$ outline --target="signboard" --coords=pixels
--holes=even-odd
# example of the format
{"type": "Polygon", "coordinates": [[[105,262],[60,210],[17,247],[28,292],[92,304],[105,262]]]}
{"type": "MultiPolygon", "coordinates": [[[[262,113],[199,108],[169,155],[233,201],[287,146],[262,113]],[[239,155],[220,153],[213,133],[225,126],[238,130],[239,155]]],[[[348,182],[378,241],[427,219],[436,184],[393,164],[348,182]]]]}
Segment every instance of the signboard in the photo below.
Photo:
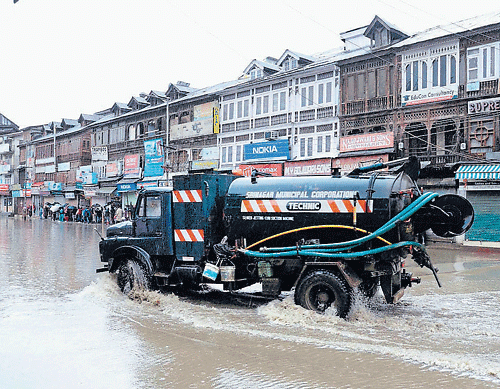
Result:
{"type": "Polygon", "coordinates": [[[133,154],[131,155],[125,155],[124,160],[124,177],[127,178],[136,178],[140,177],[139,156],[139,154],[133,154]]]}
{"type": "Polygon", "coordinates": [[[10,195],[10,191],[9,184],[0,184],[0,195],[7,196],[9,196],[10,195]]]}
{"type": "Polygon", "coordinates": [[[344,137],[340,138],[340,152],[348,152],[364,150],[376,149],[392,147],[394,146],[394,132],[385,132],[383,133],[376,133],[359,135],[344,137]]]}
{"type": "Polygon", "coordinates": [[[85,185],[94,185],[98,183],[98,174],[95,172],[86,172],[82,174],[82,183],[85,185]]]}
{"type": "Polygon", "coordinates": [[[119,175],[118,164],[117,162],[112,162],[107,164],[106,165],[106,178],[115,177],[119,175]]]}
{"type": "Polygon", "coordinates": [[[218,167],[218,163],[219,163],[218,159],[216,160],[201,160],[191,161],[190,164],[190,169],[193,170],[198,170],[217,169],[218,167]]]}
{"type": "Polygon", "coordinates": [[[92,146],[91,149],[92,161],[107,161],[108,159],[108,151],[107,146],[92,146]]]}
{"type": "Polygon", "coordinates": [[[332,160],[332,168],[339,168],[342,173],[348,173],[355,169],[359,167],[377,163],[378,162],[388,162],[389,159],[388,154],[381,154],[383,155],[378,155],[355,157],[339,158],[332,160]]]}
{"type": "Polygon", "coordinates": [[[162,176],[164,172],[163,167],[164,161],[163,154],[162,139],[144,140],[145,156],[144,177],[153,177],[162,176]]]}
{"type": "Polygon", "coordinates": [[[9,173],[11,169],[11,165],[9,164],[0,164],[0,174],[2,174],[9,173]]]}
{"type": "Polygon", "coordinates": [[[301,161],[285,162],[284,176],[293,176],[316,175],[330,175],[331,173],[332,160],[329,158],[325,158],[323,159],[309,160],[301,161]]]}
{"type": "Polygon", "coordinates": [[[201,151],[201,159],[204,160],[218,160],[219,158],[219,148],[216,146],[212,147],[203,148],[201,151]]]}
{"type": "Polygon", "coordinates": [[[62,191],[62,183],[58,182],[51,182],[48,188],[51,191],[62,191]]]}
{"type": "Polygon", "coordinates": [[[472,101],[468,103],[468,114],[489,113],[500,112],[500,98],[489,98],[491,99],[478,100],[472,101]]]}
{"type": "Polygon", "coordinates": [[[271,174],[273,176],[283,176],[283,164],[279,163],[280,164],[251,164],[253,165],[245,164],[239,165],[239,170],[240,168],[245,176],[250,177],[253,169],[255,169],[260,172],[271,174]]]}
{"type": "MultiPolygon", "coordinates": [[[[172,140],[183,139],[205,135],[208,135],[214,133],[215,127],[214,113],[215,113],[214,107],[218,109],[218,103],[215,101],[193,106],[193,118],[185,123],[175,124],[170,126],[170,139],[172,140]]],[[[179,119],[184,121],[187,117],[185,116],[179,119]]]]}
{"type": "Polygon", "coordinates": [[[283,139],[281,140],[271,141],[249,144],[244,144],[244,160],[252,160],[275,159],[290,159],[289,143],[287,139],[283,139]]]}
{"type": "Polygon", "coordinates": [[[219,113],[219,109],[218,107],[214,107],[213,110],[213,132],[214,134],[218,134],[220,131],[219,113]]]}
{"type": "Polygon", "coordinates": [[[82,182],[83,180],[83,176],[85,173],[89,173],[92,172],[92,166],[90,165],[86,165],[78,168],[76,179],[77,182],[82,182]]]}
{"type": "Polygon", "coordinates": [[[57,167],[58,171],[61,172],[66,171],[70,171],[70,162],[67,162],[63,163],[59,163],[57,167]]]}
{"type": "Polygon", "coordinates": [[[10,144],[6,143],[2,143],[4,144],[0,144],[0,154],[4,154],[9,152],[10,150],[10,144]]]}
{"type": "Polygon", "coordinates": [[[137,184],[135,183],[125,183],[121,184],[117,184],[117,192],[123,192],[136,191],[137,189],[137,184]]]}

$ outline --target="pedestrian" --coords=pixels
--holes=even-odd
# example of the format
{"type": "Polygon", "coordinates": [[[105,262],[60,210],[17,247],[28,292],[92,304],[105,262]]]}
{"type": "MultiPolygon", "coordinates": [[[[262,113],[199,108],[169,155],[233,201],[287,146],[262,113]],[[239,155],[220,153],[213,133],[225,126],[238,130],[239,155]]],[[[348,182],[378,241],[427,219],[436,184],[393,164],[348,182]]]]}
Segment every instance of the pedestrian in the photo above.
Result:
{"type": "Polygon", "coordinates": [[[115,221],[118,223],[122,222],[123,220],[123,211],[121,207],[119,206],[116,211],[115,217],[115,221]]]}

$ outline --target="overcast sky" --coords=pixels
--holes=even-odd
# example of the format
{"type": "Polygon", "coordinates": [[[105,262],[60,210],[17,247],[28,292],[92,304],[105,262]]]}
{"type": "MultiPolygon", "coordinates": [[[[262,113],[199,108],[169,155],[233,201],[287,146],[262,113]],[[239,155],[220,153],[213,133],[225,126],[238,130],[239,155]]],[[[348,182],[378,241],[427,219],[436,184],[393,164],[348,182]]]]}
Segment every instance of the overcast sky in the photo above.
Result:
{"type": "Polygon", "coordinates": [[[263,59],[268,56],[279,58],[286,49],[310,55],[342,46],[338,33],[369,24],[376,14],[410,35],[437,25],[455,22],[471,17],[500,10],[499,0],[418,0],[320,0],[255,0],[249,1],[227,0],[20,0],[15,4],[10,0],[0,0],[0,112],[21,127],[59,121],[64,118],[77,119],[81,113],[93,113],[110,107],[116,102],[128,103],[132,96],[156,90],[165,91],[169,84],[181,80],[199,88],[238,78],[252,59],[263,59]]]}

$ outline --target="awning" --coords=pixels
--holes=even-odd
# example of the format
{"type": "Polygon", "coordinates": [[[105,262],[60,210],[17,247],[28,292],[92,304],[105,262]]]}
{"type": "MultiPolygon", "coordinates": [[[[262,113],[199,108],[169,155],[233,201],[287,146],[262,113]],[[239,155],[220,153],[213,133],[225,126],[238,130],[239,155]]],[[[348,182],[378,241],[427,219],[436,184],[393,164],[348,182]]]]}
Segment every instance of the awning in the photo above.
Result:
{"type": "Polygon", "coordinates": [[[500,164],[476,164],[472,165],[463,165],[459,167],[455,174],[455,178],[461,180],[467,179],[468,180],[500,180],[500,164]]]}
{"type": "Polygon", "coordinates": [[[101,194],[108,195],[112,193],[117,189],[116,186],[112,186],[114,187],[103,187],[96,190],[96,194],[101,194]]]}

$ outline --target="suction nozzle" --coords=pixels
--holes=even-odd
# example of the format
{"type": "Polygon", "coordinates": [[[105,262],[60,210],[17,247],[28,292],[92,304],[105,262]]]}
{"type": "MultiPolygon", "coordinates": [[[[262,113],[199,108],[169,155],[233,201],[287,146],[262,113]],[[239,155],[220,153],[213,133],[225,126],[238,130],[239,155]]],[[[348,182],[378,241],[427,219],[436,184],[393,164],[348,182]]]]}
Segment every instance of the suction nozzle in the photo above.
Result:
{"type": "Polygon", "coordinates": [[[470,228],[473,223],[474,217],[474,211],[470,202],[466,199],[458,195],[450,194],[445,194],[436,198],[434,202],[430,204],[431,216],[432,220],[428,220],[429,226],[435,234],[441,237],[452,237],[464,234],[470,228]]]}

